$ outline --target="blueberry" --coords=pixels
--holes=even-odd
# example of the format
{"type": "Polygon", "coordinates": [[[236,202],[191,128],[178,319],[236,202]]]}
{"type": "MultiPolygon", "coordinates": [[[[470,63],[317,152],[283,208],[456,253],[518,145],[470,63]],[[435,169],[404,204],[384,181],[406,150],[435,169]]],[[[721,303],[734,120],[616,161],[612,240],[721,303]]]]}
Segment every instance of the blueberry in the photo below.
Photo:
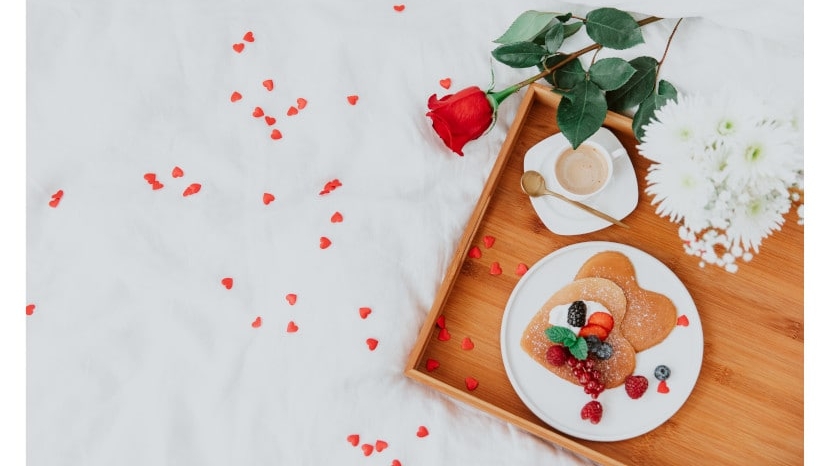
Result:
{"type": "Polygon", "coordinates": [[[671,371],[667,366],[663,365],[658,365],[655,369],[654,374],[655,378],[662,381],[668,379],[671,373],[671,371]]]}
{"type": "Polygon", "coordinates": [[[613,347],[609,343],[605,342],[601,342],[594,351],[595,356],[600,360],[606,360],[610,358],[613,354],[613,347]]]}

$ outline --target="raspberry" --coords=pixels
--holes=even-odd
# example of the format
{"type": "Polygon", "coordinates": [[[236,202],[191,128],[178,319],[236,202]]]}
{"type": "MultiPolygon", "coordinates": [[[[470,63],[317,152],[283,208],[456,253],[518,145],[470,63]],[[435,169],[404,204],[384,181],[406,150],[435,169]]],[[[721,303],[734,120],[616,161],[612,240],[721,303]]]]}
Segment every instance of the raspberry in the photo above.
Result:
{"type": "Polygon", "coordinates": [[[637,399],[641,397],[646,391],[648,387],[648,381],[646,377],[639,375],[631,375],[626,378],[625,383],[625,390],[629,397],[633,399],[637,399]]]}
{"type": "Polygon", "coordinates": [[[659,365],[655,368],[654,375],[656,379],[662,381],[668,379],[671,373],[671,371],[667,366],[663,365],[659,365]]]}
{"type": "Polygon", "coordinates": [[[568,315],[567,320],[568,324],[574,327],[581,327],[585,325],[586,319],[587,308],[586,304],[582,301],[575,301],[568,307],[568,315]]]}
{"type": "Polygon", "coordinates": [[[553,345],[548,348],[546,354],[546,358],[549,363],[554,366],[560,366],[566,363],[569,356],[571,356],[569,350],[562,345],[553,345]]]}
{"type": "Polygon", "coordinates": [[[589,420],[592,424],[596,424],[600,422],[602,416],[603,410],[602,406],[597,400],[592,400],[587,403],[582,409],[580,414],[582,419],[589,420]]]}

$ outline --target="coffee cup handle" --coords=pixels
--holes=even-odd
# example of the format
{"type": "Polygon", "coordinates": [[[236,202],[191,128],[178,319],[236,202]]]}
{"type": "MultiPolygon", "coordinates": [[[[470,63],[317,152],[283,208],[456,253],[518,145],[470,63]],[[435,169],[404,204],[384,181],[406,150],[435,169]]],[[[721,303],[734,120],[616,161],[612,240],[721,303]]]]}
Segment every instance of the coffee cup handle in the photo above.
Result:
{"type": "Polygon", "coordinates": [[[623,147],[620,148],[612,152],[611,151],[611,155],[612,159],[616,159],[623,155],[627,155],[627,150],[623,147]]]}

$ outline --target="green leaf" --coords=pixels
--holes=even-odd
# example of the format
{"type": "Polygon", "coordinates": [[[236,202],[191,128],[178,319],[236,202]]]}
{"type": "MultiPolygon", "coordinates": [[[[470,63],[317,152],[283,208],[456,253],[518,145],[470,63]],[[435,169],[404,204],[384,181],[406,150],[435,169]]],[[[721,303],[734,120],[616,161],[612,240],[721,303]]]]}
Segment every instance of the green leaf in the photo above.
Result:
{"type": "Polygon", "coordinates": [[[606,93],[608,108],[615,111],[619,111],[628,109],[638,105],[652,92],[655,87],[658,63],[656,59],[646,56],[642,56],[630,60],[629,63],[635,68],[636,72],[624,85],[617,89],[606,93]]]}
{"type": "Polygon", "coordinates": [[[556,20],[557,18],[561,23],[565,23],[571,19],[572,17],[572,13],[568,13],[556,16],[556,20]]]}
{"type": "Polygon", "coordinates": [[[597,85],[589,81],[582,81],[570,91],[564,95],[557,112],[557,123],[561,131],[570,142],[572,147],[576,148],[601,127],[607,113],[607,105],[603,94],[597,85]]]}
{"type": "Polygon", "coordinates": [[[564,37],[567,38],[579,31],[583,24],[581,21],[580,22],[576,22],[569,24],[565,24],[564,27],[564,37]]]}
{"type": "Polygon", "coordinates": [[[582,337],[578,337],[574,343],[568,346],[570,352],[576,359],[583,360],[587,358],[588,354],[588,350],[587,341],[582,337]]]}
{"type": "Polygon", "coordinates": [[[545,48],[552,54],[557,52],[564,40],[564,28],[563,23],[556,21],[545,34],[545,48]]]}
{"type": "Polygon", "coordinates": [[[641,30],[635,19],[629,14],[614,8],[599,8],[588,13],[585,22],[587,35],[602,46],[618,50],[626,49],[644,42],[641,30]]]}
{"type": "Polygon", "coordinates": [[[664,80],[660,80],[658,84],[658,94],[667,97],[671,100],[675,100],[677,97],[677,91],[675,87],[669,82],[664,80]]]}
{"type": "Polygon", "coordinates": [[[520,42],[498,46],[492,53],[493,57],[498,61],[513,68],[525,68],[537,65],[548,53],[544,47],[530,42],[520,42]]]}
{"type": "MultiPolygon", "coordinates": [[[[569,54],[565,54],[558,53],[547,57],[542,61],[537,66],[540,72],[553,67],[570,56],[569,54]]],[[[553,77],[554,72],[544,76],[544,79],[550,84],[555,86],[555,83],[553,77]]]]}
{"type": "Polygon", "coordinates": [[[626,61],[620,58],[606,58],[597,61],[592,65],[588,71],[590,80],[596,84],[603,90],[613,90],[619,88],[634,75],[636,71],[633,66],[626,61]]]}
{"type": "Polygon", "coordinates": [[[640,105],[632,120],[632,127],[634,134],[638,141],[642,141],[644,134],[644,126],[648,125],[654,116],[657,110],[668,102],[677,99],[677,92],[672,84],[662,79],[658,85],[657,93],[652,92],[640,105]]]}
{"type": "Polygon", "coordinates": [[[559,69],[553,72],[555,87],[566,89],[570,89],[575,87],[579,83],[585,81],[586,77],[585,72],[579,59],[576,58],[559,69]]]}
{"type": "Polygon", "coordinates": [[[559,326],[549,326],[545,331],[546,335],[551,342],[556,343],[562,343],[567,340],[573,341],[577,338],[573,331],[568,328],[559,326]]]}
{"type": "Polygon", "coordinates": [[[495,43],[506,44],[520,42],[531,41],[542,33],[552,21],[556,21],[556,16],[560,14],[554,12],[546,13],[533,10],[529,10],[521,14],[511,25],[505,33],[494,41],[495,43]]]}

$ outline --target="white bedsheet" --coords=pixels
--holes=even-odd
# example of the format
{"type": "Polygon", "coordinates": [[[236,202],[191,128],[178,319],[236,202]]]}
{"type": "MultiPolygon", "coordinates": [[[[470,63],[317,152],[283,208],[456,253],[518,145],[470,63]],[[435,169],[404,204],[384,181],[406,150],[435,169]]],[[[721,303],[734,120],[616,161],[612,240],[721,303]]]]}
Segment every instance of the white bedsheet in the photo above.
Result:
{"type": "MultiPolygon", "coordinates": [[[[27,303],[35,306],[27,321],[27,453],[30,466],[269,465],[407,465],[581,465],[588,461],[404,377],[403,367],[524,92],[503,103],[496,126],[457,156],[444,147],[425,116],[427,98],[475,85],[487,88],[492,68],[498,89],[528,77],[531,70],[512,70],[490,59],[493,42],[524,9],[584,12],[598,6],[613,6],[645,16],[688,17],[678,30],[661,73],[682,92],[713,92],[732,81],[801,108],[803,99],[802,4],[783,1],[699,1],[678,3],[657,0],[587,1],[578,5],[552,1],[457,0],[427,1],[218,0],[29,0],[27,20],[27,303]],[[251,114],[256,106],[277,119],[273,126],[251,114]],[[389,446],[366,455],[360,446],[381,440],[389,446]],[[56,207],[49,206],[58,190],[64,192],[56,207]],[[199,192],[182,195],[195,182],[199,192]],[[346,439],[358,434],[358,447],[346,439]],[[449,77],[449,91],[439,83],[449,77]]],[[[646,45],[609,56],[660,55],[675,21],[669,19],[644,27],[646,45]]]]}

